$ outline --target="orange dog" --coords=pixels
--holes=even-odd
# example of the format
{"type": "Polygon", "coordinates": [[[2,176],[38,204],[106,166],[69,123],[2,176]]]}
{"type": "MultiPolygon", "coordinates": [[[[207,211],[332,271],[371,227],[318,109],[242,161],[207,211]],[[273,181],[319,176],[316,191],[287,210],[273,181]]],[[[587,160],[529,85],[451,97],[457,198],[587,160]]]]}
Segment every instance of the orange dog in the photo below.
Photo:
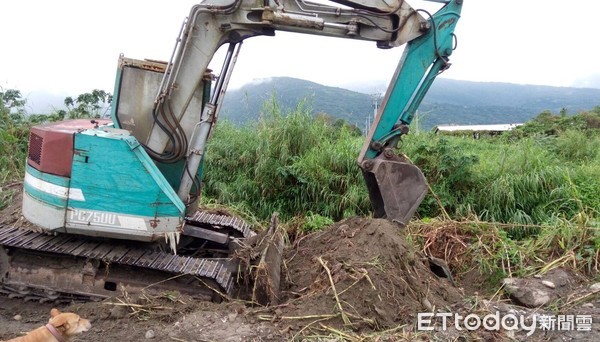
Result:
{"type": "Polygon", "coordinates": [[[81,318],[80,316],[74,313],[62,313],[54,308],[50,311],[51,317],[48,323],[44,326],[36,329],[28,333],[27,335],[6,341],[7,342],[68,342],[71,338],[73,336],[89,330],[91,327],[89,320],[81,318]]]}

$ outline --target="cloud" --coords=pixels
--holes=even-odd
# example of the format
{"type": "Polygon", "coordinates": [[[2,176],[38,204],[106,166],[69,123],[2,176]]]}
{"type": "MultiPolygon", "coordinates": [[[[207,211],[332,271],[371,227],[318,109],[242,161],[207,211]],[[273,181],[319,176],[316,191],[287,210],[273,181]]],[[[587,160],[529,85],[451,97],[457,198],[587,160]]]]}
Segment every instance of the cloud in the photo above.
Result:
{"type": "Polygon", "coordinates": [[[593,74],[576,80],[576,81],[571,85],[575,87],[588,88],[600,88],[600,73],[596,73],[598,74],[593,74]]]}

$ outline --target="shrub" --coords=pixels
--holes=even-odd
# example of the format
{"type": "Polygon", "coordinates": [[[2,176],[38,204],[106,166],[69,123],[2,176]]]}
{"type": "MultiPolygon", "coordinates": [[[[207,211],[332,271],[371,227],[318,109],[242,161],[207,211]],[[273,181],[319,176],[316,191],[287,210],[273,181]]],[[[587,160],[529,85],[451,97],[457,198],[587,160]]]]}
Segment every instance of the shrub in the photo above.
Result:
{"type": "MultiPolygon", "coordinates": [[[[455,214],[465,211],[461,203],[469,203],[470,195],[476,183],[473,167],[480,159],[475,155],[470,153],[461,139],[441,137],[431,133],[422,133],[406,137],[407,143],[405,147],[405,151],[416,165],[422,170],[436,195],[440,198],[447,212],[455,214]]],[[[423,217],[434,217],[440,214],[440,209],[436,199],[429,194],[420,206],[418,213],[423,217]]]]}

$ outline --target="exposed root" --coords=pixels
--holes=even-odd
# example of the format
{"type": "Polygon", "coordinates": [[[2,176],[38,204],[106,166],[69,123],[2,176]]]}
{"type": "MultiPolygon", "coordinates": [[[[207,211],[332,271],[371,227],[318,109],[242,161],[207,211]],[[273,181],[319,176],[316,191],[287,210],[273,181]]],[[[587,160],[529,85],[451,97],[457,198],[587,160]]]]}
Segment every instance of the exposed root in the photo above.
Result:
{"type": "Polygon", "coordinates": [[[329,269],[324,261],[323,261],[322,257],[318,257],[318,260],[325,270],[326,270],[334,296],[343,321],[345,325],[351,325],[351,323],[344,311],[339,299],[339,297],[337,291],[335,287],[335,284],[332,278],[330,269],[329,269]]]}
{"type": "Polygon", "coordinates": [[[254,304],[263,305],[277,305],[280,299],[279,292],[281,273],[282,256],[284,243],[284,236],[283,231],[278,225],[278,214],[274,212],[269,228],[261,233],[251,238],[234,242],[233,251],[234,258],[240,260],[240,268],[238,273],[239,281],[250,286],[249,292],[247,295],[249,301],[254,304]]]}

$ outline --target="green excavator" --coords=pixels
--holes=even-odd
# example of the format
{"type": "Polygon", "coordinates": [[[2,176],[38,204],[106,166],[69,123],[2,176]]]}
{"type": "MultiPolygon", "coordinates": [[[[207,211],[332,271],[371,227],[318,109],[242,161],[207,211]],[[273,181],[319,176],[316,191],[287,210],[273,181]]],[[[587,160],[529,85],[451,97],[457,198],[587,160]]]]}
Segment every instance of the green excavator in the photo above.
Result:
{"type": "Polygon", "coordinates": [[[23,193],[22,214],[29,224],[21,225],[8,224],[0,227],[0,292],[13,296],[38,299],[109,297],[124,289],[130,292],[150,288],[158,290],[173,289],[207,300],[239,295],[240,261],[231,255],[247,244],[258,248],[259,257],[269,270],[267,280],[259,282],[272,290],[277,287],[282,241],[273,225],[267,232],[257,235],[241,219],[197,210],[207,142],[216,125],[226,89],[244,40],[256,36],[274,36],[277,30],[350,39],[373,41],[378,48],[386,49],[406,46],[358,158],[358,164],[365,178],[375,215],[406,225],[427,193],[427,183],[421,171],[394,151],[399,141],[407,133],[416,110],[437,75],[449,67],[449,58],[456,45],[454,30],[460,16],[462,0],[434,0],[443,4],[435,14],[412,8],[405,0],[332,0],[339,5],[315,3],[302,0],[206,0],[192,8],[181,29],[170,61],[137,60],[119,56],[112,108],[112,119],[74,120],[45,124],[31,129],[23,193]],[[208,65],[221,46],[226,50],[220,73],[214,74],[208,65]]]}

